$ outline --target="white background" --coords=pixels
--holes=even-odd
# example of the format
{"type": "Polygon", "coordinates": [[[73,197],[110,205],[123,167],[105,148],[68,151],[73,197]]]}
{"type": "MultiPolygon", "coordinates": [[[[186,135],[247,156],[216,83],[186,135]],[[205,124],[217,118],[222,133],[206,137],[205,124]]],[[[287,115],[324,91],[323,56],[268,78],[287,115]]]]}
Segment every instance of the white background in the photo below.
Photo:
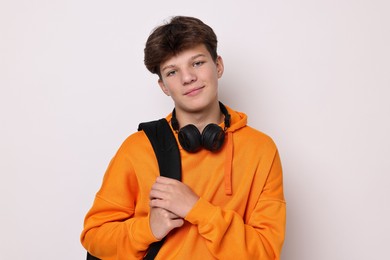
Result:
{"type": "Polygon", "coordinates": [[[219,53],[225,60],[225,73],[220,83],[220,98],[226,104],[249,115],[249,124],[272,136],[279,148],[284,167],[285,193],[288,204],[287,234],[283,255],[284,260],[386,259],[389,254],[390,211],[389,207],[390,189],[390,121],[390,2],[386,0],[357,0],[202,1],[120,1],[64,0],[60,1],[0,0],[0,259],[85,259],[85,252],[79,241],[84,216],[90,207],[108,163],[124,139],[137,129],[138,123],[163,117],[172,110],[172,102],[159,89],[156,76],[150,74],[143,66],[143,50],[146,39],[153,28],[172,15],[186,15],[197,16],[214,28],[219,38],[219,53]]]}

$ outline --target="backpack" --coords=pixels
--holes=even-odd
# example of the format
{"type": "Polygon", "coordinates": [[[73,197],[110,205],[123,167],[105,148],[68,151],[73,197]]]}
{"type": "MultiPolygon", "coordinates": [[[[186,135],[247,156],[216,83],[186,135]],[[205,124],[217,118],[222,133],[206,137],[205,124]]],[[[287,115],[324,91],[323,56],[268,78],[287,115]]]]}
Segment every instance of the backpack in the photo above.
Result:
{"type": "MultiPolygon", "coordinates": [[[[163,176],[173,178],[180,181],[181,179],[181,165],[180,154],[176,140],[172,131],[166,119],[164,118],[157,120],[148,122],[140,123],[137,131],[143,130],[149,139],[151,143],[157,159],[159,168],[160,175],[163,176]]],[[[161,240],[156,242],[155,242],[150,245],[146,255],[143,259],[146,260],[150,260],[154,259],[161,247],[164,242],[165,238],[161,240]]],[[[101,260],[93,256],[87,251],[87,260],[101,260]]]]}

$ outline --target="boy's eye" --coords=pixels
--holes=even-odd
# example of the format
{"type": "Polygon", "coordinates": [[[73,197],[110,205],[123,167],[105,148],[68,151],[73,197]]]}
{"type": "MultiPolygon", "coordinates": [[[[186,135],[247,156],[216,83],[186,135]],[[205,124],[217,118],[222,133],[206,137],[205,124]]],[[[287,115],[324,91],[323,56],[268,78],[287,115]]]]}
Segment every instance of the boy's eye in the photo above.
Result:
{"type": "Polygon", "coordinates": [[[196,61],[198,62],[194,62],[193,66],[196,67],[200,66],[205,63],[202,61],[196,61]]]}
{"type": "Polygon", "coordinates": [[[176,74],[176,71],[172,70],[174,71],[169,71],[166,75],[167,77],[172,76],[176,74]]]}

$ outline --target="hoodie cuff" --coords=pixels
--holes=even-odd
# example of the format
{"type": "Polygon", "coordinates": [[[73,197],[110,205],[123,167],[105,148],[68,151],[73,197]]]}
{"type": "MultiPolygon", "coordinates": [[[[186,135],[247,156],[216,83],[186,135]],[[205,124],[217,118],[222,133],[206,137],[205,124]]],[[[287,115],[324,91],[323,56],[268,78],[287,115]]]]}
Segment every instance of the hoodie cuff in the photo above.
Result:
{"type": "Polygon", "coordinates": [[[139,218],[135,221],[131,222],[131,224],[129,228],[129,235],[132,236],[133,240],[134,241],[138,243],[138,247],[142,250],[146,250],[149,246],[150,244],[155,242],[159,240],[154,237],[154,236],[151,230],[149,222],[149,215],[146,217],[139,218]]]}
{"type": "Polygon", "coordinates": [[[185,218],[185,220],[186,220],[192,224],[197,225],[203,225],[207,224],[211,221],[217,210],[217,208],[213,205],[201,197],[190,211],[185,218]]]}

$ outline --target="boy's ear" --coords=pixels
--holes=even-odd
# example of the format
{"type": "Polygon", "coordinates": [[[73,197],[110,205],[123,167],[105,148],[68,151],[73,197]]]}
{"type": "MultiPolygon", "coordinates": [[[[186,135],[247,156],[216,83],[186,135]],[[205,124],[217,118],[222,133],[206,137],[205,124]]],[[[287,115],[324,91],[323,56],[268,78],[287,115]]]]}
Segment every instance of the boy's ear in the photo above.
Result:
{"type": "Polygon", "coordinates": [[[158,83],[163,92],[168,96],[170,96],[168,88],[166,87],[162,79],[160,79],[159,78],[158,83]]]}
{"type": "Polygon", "coordinates": [[[223,60],[221,56],[218,56],[216,62],[217,70],[218,78],[221,78],[223,74],[224,70],[224,65],[223,60]]]}

